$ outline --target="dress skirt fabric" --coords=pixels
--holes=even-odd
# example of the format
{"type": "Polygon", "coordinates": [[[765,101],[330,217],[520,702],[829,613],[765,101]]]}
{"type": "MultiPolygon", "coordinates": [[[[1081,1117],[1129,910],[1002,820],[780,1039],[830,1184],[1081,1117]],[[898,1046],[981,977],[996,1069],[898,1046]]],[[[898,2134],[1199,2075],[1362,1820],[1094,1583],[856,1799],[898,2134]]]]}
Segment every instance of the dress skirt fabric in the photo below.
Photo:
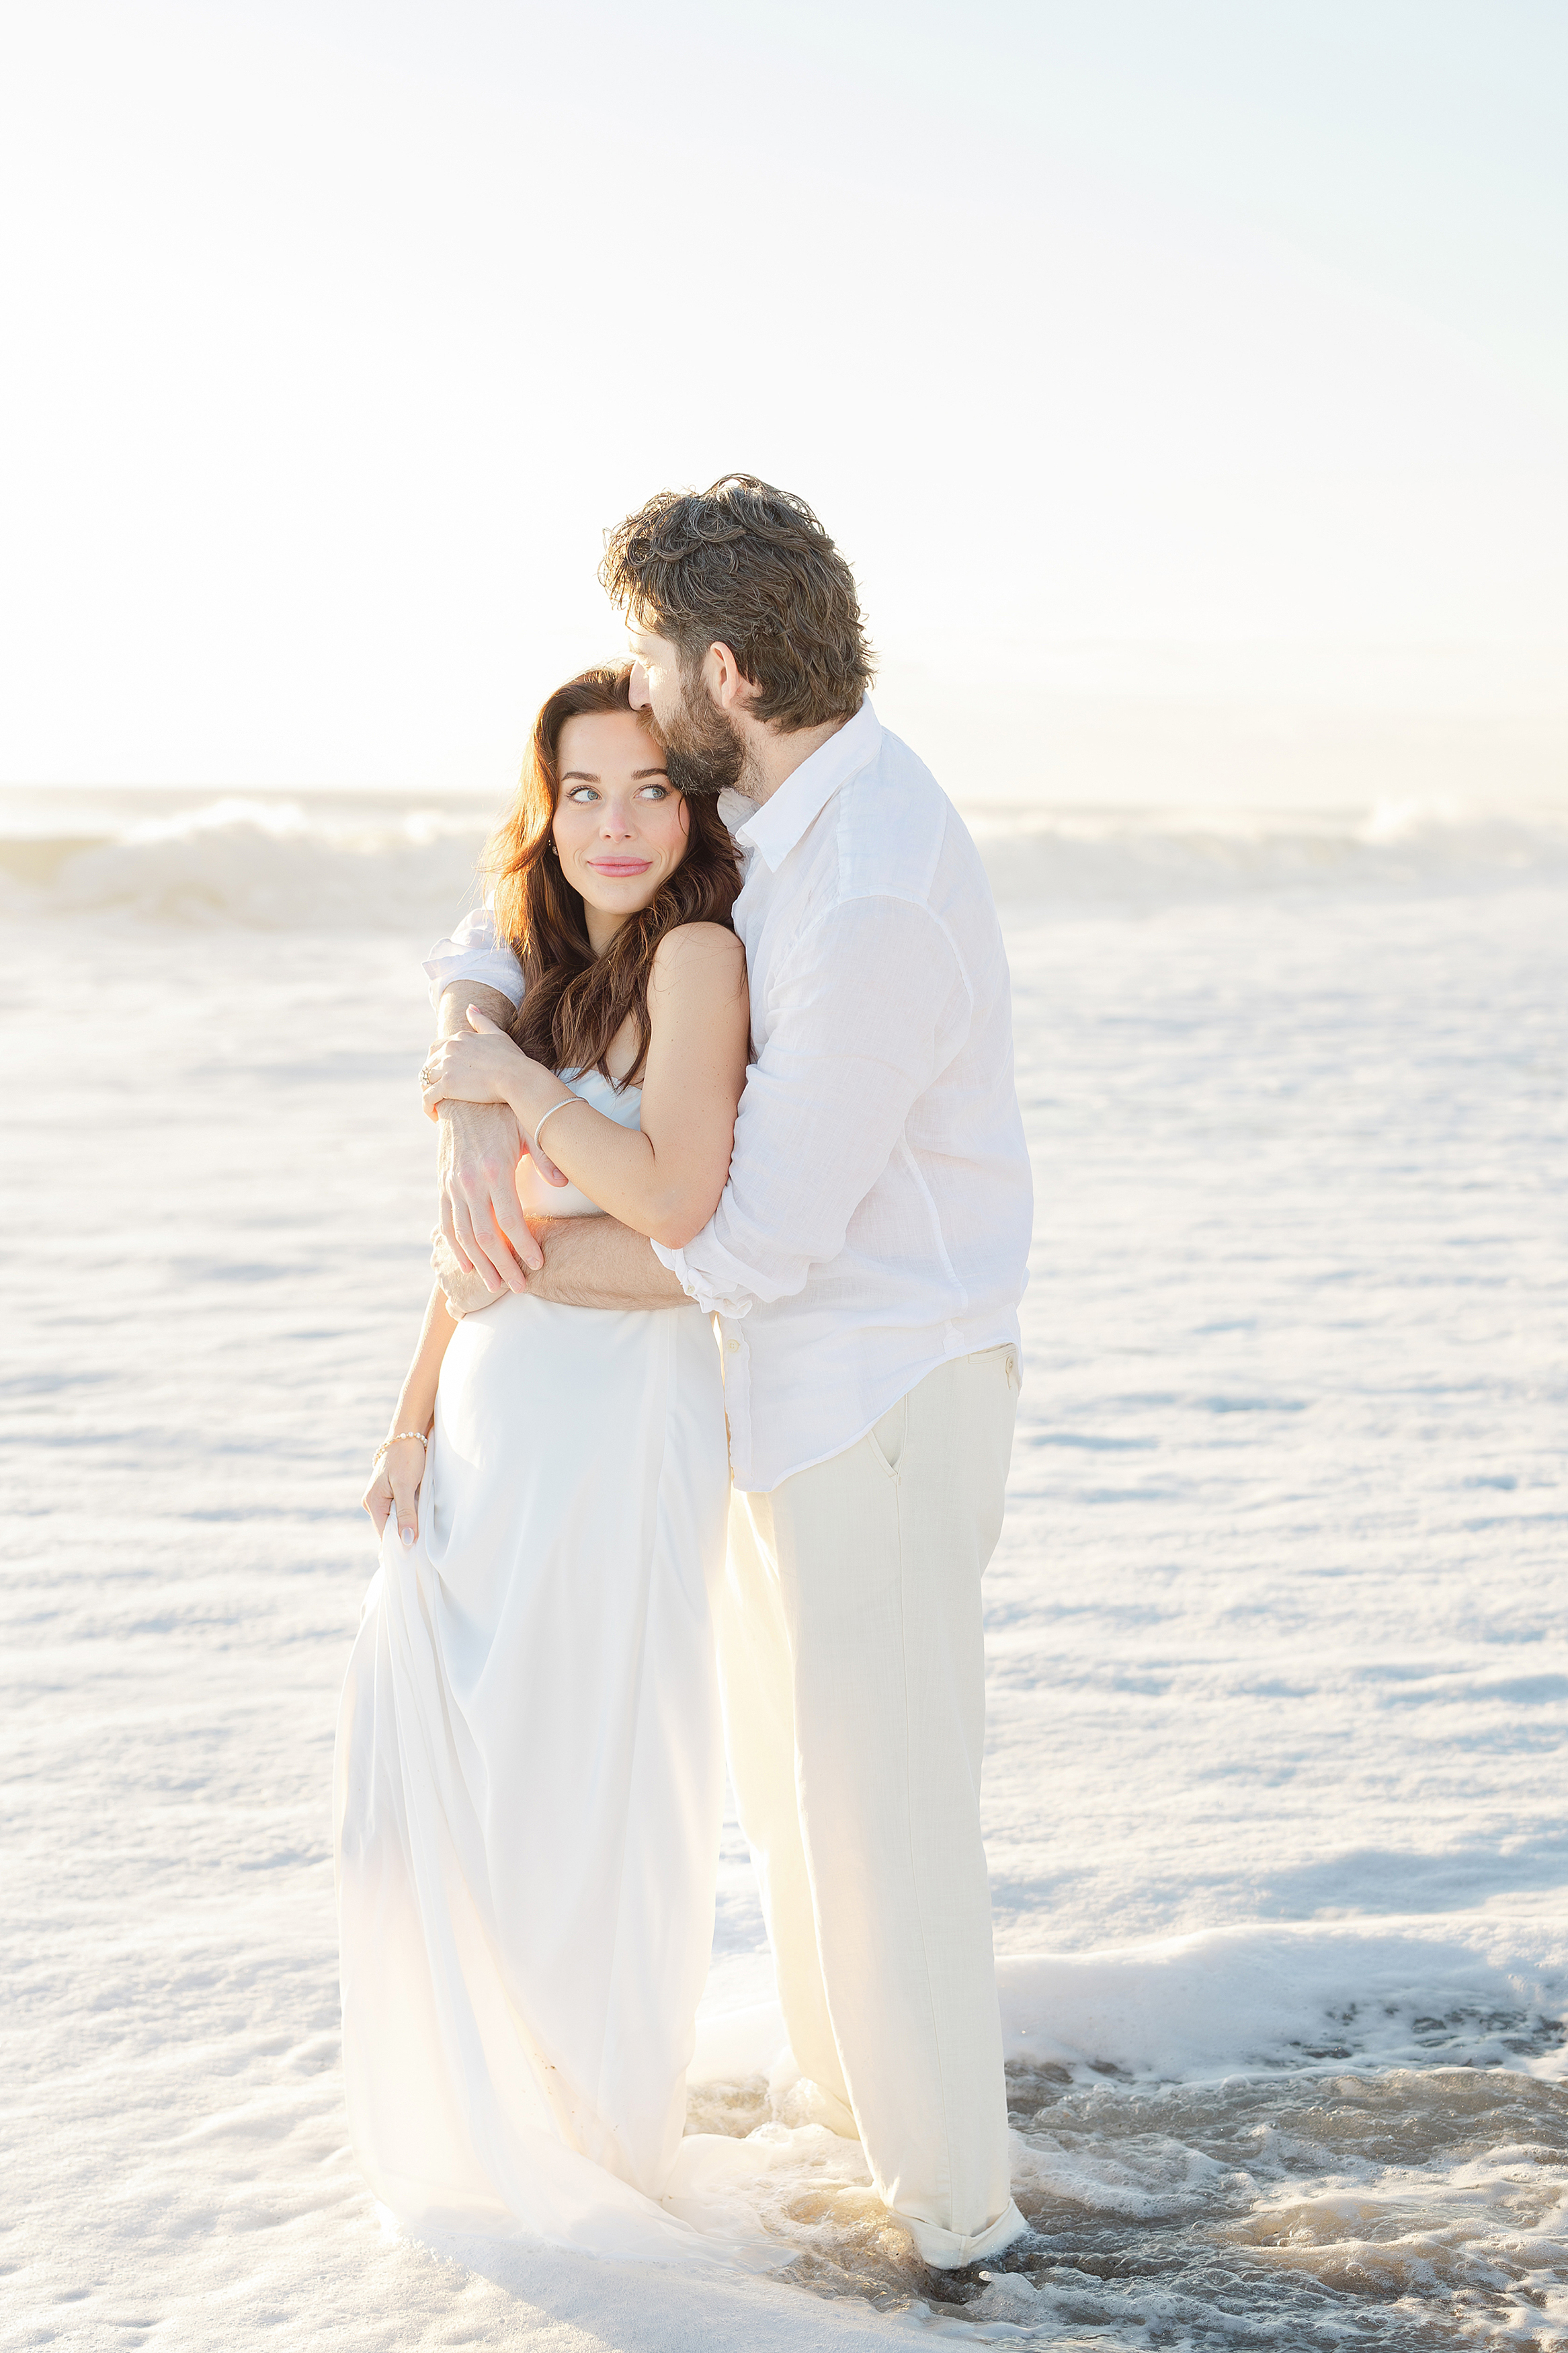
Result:
{"type": "Polygon", "coordinates": [[[443,1366],[416,1546],[405,1553],[390,1519],[342,1694],[337,1744],[335,1806],[347,2103],[353,2147],[377,2197],[403,2224],[460,2232],[531,2236],[613,2254],[679,2255],[698,2235],[667,2207],[684,2120],[684,2079],[710,1950],[723,1769],[710,1600],[723,1575],[728,1479],[721,1366],[710,1322],[692,1309],[627,1313],[567,1308],[510,1293],[458,1325],[443,1366]]]}

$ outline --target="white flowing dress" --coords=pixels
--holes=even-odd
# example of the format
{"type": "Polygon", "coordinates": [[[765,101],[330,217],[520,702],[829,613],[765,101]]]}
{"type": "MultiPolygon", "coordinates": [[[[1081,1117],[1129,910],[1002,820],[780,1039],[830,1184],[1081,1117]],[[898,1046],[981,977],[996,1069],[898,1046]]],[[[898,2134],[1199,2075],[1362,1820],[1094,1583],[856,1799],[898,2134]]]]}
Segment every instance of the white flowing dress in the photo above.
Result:
{"type": "MultiPolygon", "coordinates": [[[[376,2196],[402,2224],[428,2231],[536,2237],[609,2253],[679,2255],[698,2235],[667,2205],[683,2132],[684,2079],[710,1950],[723,1767],[710,1598],[723,1572],[728,1472],[721,1366],[711,1326],[696,1310],[594,1312],[510,1294],[461,1322],[444,1361],[414,1547],[405,1552],[390,1518],[346,1678],[338,1725],[335,1805],[346,2093],[353,2145],[376,2196]]],[[[590,1071],[567,1083],[611,1117],[635,1126],[640,1100],[590,1071]]],[[[524,1163],[531,1207],[593,1214],[583,1195],[543,1186],[524,1163]]]]}

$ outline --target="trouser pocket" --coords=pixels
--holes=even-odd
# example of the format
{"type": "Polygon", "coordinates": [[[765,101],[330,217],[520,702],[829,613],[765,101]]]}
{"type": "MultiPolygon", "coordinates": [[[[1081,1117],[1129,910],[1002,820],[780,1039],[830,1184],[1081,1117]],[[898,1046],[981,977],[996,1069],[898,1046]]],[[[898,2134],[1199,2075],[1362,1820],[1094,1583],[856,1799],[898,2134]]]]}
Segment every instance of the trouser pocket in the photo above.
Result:
{"type": "Polygon", "coordinates": [[[889,1475],[896,1476],[906,1449],[908,1440],[909,1401],[907,1397],[900,1399],[881,1417],[868,1434],[868,1440],[882,1467],[889,1475]]]}

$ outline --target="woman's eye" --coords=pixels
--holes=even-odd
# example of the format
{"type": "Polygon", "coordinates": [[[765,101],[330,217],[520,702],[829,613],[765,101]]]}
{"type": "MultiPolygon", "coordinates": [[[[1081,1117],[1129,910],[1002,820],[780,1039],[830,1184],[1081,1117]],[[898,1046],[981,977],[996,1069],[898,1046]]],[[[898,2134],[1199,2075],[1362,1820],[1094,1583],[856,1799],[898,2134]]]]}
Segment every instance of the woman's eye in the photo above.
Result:
{"type": "Polygon", "coordinates": [[[568,797],[573,801],[584,804],[596,800],[599,795],[593,786],[584,785],[572,789],[568,797]]]}
{"type": "Polygon", "coordinates": [[[661,785],[653,785],[649,784],[640,788],[637,797],[642,799],[662,800],[668,797],[668,788],[661,785]]]}

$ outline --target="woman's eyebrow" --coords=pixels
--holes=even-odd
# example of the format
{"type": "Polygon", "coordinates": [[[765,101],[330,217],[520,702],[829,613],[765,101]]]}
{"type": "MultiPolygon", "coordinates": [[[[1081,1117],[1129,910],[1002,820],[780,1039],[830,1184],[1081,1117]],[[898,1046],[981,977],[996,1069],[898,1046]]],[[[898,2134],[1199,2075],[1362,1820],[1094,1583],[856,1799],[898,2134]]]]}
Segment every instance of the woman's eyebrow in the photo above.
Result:
{"type": "MultiPolygon", "coordinates": [[[[561,781],[584,781],[598,785],[603,779],[597,773],[578,770],[562,771],[561,781]]],[[[658,776],[668,776],[668,769],[661,765],[636,769],[629,773],[634,780],[658,776]]]]}

